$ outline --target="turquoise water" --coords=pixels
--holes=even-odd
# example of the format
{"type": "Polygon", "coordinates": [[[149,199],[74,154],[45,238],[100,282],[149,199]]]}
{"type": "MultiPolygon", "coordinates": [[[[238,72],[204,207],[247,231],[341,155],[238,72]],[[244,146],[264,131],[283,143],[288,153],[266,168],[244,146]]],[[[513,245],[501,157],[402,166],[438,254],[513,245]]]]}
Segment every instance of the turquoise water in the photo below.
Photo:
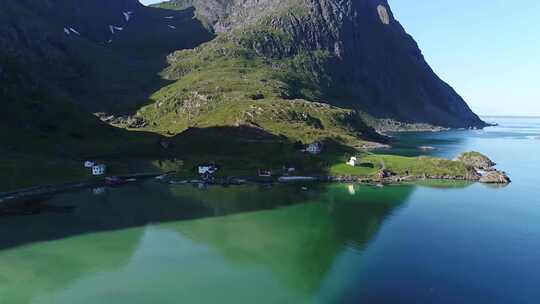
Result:
{"type": "Polygon", "coordinates": [[[63,194],[40,202],[41,213],[23,216],[0,217],[0,303],[18,304],[111,303],[367,303],[538,303],[540,296],[540,180],[540,119],[524,118],[485,118],[501,125],[484,130],[399,135],[400,143],[390,152],[409,155],[421,154],[417,146],[434,146],[433,155],[451,157],[468,150],[478,150],[492,157],[501,169],[509,173],[514,182],[505,188],[465,183],[391,186],[383,188],[344,184],[310,185],[308,191],[302,191],[301,185],[265,187],[251,186],[223,188],[214,186],[205,191],[185,186],[168,186],[150,182],[120,188],[63,194]]]}

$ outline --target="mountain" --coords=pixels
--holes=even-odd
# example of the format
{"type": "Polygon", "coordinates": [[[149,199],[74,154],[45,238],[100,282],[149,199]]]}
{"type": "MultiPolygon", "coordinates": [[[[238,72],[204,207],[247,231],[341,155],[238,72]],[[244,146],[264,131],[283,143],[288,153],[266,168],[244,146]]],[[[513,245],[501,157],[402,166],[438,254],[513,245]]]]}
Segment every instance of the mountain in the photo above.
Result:
{"type": "Polygon", "coordinates": [[[180,9],[194,7],[199,20],[237,45],[254,50],[257,56],[273,59],[294,58],[301,54],[320,52],[326,56],[323,62],[316,62],[325,69],[317,84],[321,89],[319,99],[334,105],[349,107],[366,112],[377,118],[386,118],[409,123],[422,123],[455,128],[481,127],[485,125],[470,109],[462,98],[447,84],[436,75],[426,62],[417,44],[394,17],[387,0],[177,0],[173,0],[157,6],[180,9]]]}
{"type": "MultiPolygon", "coordinates": [[[[142,6],[137,0],[2,0],[0,4],[0,78],[3,84],[0,94],[0,106],[5,110],[0,135],[8,143],[24,137],[23,145],[37,140],[64,149],[64,139],[78,143],[87,143],[107,137],[112,141],[122,140],[119,130],[109,125],[170,136],[192,128],[236,127],[245,126],[297,141],[307,142],[329,138],[356,147],[364,145],[366,141],[382,141],[371,127],[383,122],[462,128],[483,127],[483,123],[451,87],[438,78],[425,61],[417,45],[394,18],[387,1],[378,0],[174,0],[151,7],[142,6]]],[[[134,137],[145,132],[131,132],[134,137]]]]}

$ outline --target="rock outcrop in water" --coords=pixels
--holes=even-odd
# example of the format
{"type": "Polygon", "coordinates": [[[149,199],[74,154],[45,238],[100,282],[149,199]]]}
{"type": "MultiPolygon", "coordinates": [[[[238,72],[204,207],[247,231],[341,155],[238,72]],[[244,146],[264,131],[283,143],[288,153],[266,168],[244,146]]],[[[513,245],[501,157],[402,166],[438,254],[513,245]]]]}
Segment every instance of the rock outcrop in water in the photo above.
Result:
{"type": "Polygon", "coordinates": [[[491,184],[507,184],[511,183],[511,180],[505,172],[494,170],[496,171],[490,171],[486,173],[480,178],[480,182],[482,183],[491,184]]]}
{"type": "Polygon", "coordinates": [[[496,165],[491,159],[484,155],[478,152],[467,152],[459,155],[456,160],[472,168],[478,172],[479,176],[479,180],[481,183],[494,184],[507,184],[511,182],[511,180],[505,172],[497,170],[493,167],[496,165]]]}

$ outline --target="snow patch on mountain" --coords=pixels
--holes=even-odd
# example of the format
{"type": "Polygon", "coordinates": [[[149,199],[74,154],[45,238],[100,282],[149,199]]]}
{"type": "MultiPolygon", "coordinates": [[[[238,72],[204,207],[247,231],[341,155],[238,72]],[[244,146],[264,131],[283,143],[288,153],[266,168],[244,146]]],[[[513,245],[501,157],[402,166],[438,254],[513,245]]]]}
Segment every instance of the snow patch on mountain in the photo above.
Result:
{"type": "Polygon", "coordinates": [[[116,31],[121,31],[125,28],[121,27],[112,25],[109,25],[110,32],[113,34],[115,34],[116,31]]]}
{"type": "Polygon", "coordinates": [[[123,15],[126,22],[129,22],[133,13],[132,11],[126,11],[121,13],[123,14],[123,15]]]}
{"type": "Polygon", "coordinates": [[[69,29],[72,33],[76,33],[75,34],[80,36],[80,33],[76,30],[74,28],[70,27],[69,29]]]}

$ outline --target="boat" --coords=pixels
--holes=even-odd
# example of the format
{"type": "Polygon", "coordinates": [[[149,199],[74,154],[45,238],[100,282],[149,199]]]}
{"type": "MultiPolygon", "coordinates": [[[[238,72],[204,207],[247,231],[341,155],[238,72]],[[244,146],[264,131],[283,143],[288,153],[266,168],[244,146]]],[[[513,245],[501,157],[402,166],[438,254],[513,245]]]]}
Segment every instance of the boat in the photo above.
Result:
{"type": "Polygon", "coordinates": [[[294,176],[282,176],[278,178],[279,183],[280,182],[290,182],[307,181],[314,181],[317,179],[314,177],[294,176]]]}
{"type": "Polygon", "coordinates": [[[110,187],[114,187],[123,185],[127,183],[128,182],[124,179],[120,177],[116,176],[112,176],[110,177],[106,177],[105,180],[105,185],[110,187]]]}

